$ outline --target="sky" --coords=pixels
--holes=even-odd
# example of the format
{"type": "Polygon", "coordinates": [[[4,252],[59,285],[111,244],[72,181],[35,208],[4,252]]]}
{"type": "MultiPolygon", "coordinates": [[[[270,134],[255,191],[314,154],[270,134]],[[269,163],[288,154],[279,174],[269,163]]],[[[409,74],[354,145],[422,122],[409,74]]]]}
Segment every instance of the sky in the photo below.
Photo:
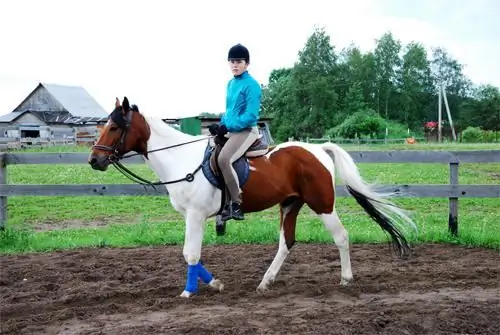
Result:
{"type": "Polygon", "coordinates": [[[426,48],[443,46],[453,58],[466,65],[464,72],[476,84],[488,83],[500,87],[500,0],[421,0],[413,2],[402,0],[309,0],[305,1],[267,0],[239,1],[217,0],[212,1],[194,0],[175,1],[81,0],[17,0],[12,1],[0,1],[0,115],[9,113],[41,82],[84,87],[107,111],[111,112],[116,98],[125,96],[145,114],[161,116],[165,118],[193,116],[204,112],[215,113],[224,112],[226,83],[232,77],[227,63],[227,53],[232,44],[241,43],[249,48],[251,60],[249,72],[261,83],[266,85],[270,71],[277,68],[292,66],[315,26],[324,27],[337,51],[353,43],[364,51],[373,50],[376,39],[389,30],[405,44],[414,41],[422,42],[426,48]]]}

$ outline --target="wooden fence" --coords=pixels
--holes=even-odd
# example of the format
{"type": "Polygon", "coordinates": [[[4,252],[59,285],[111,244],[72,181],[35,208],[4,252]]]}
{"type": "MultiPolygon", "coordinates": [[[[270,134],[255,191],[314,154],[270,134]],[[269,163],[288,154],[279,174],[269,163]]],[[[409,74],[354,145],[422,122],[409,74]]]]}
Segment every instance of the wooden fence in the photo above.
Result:
{"type": "MultiPolygon", "coordinates": [[[[449,184],[421,184],[381,185],[380,190],[387,192],[396,192],[399,197],[424,197],[449,198],[449,231],[456,236],[458,232],[458,198],[473,197],[500,198],[500,185],[473,185],[459,184],[459,163],[500,163],[500,150],[486,150],[484,151],[350,151],[349,153],[357,163],[441,163],[449,165],[449,184]]],[[[19,164],[87,164],[88,153],[0,153],[0,228],[4,228],[7,217],[7,201],[9,196],[116,196],[120,195],[137,196],[153,196],[163,195],[168,196],[168,191],[163,187],[155,189],[137,184],[81,184],[29,185],[23,184],[19,185],[7,184],[7,166],[19,164]]],[[[144,164],[142,158],[135,156],[122,161],[126,164],[144,164]]],[[[349,195],[342,185],[336,185],[337,196],[345,196],[349,195]]]]}
{"type": "Polygon", "coordinates": [[[11,150],[19,150],[24,148],[41,147],[47,147],[67,145],[72,145],[83,144],[92,145],[96,139],[96,135],[89,135],[81,134],[77,136],[71,136],[55,138],[47,138],[35,137],[37,138],[25,137],[20,138],[18,137],[0,137],[0,150],[8,151],[11,150]]]}

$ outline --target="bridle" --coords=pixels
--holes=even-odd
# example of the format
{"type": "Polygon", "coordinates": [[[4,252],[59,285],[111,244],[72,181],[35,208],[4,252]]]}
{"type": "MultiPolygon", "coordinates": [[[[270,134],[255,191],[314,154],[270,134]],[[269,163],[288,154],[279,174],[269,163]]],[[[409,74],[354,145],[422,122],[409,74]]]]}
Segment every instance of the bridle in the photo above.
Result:
{"type": "Polygon", "coordinates": [[[143,153],[138,153],[130,154],[125,156],[119,152],[120,147],[124,145],[126,137],[129,131],[132,119],[132,113],[138,110],[136,106],[132,104],[132,108],[128,110],[127,115],[123,117],[124,123],[120,124],[113,120],[122,131],[120,138],[113,146],[108,146],[96,144],[92,145],[92,149],[98,149],[106,152],[110,152],[110,154],[107,158],[114,167],[126,177],[135,182],[144,186],[148,185],[153,187],[156,190],[154,186],[172,184],[184,181],[191,182],[194,180],[194,175],[203,167],[203,161],[192,173],[188,173],[185,177],[171,181],[161,182],[162,181],[154,182],[146,180],[124,166],[120,161],[120,160],[139,155],[145,155],[149,153],[165,150],[172,148],[181,146],[196,142],[203,141],[211,138],[213,136],[210,136],[195,140],[164,147],[147,151],[143,153]]]}
{"type": "Polygon", "coordinates": [[[120,155],[119,151],[119,147],[125,143],[126,136],[129,130],[132,118],[133,108],[129,108],[127,115],[124,118],[125,123],[123,127],[117,124],[117,125],[122,131],[120,138],[112,147],[103,145],[94,144],[91,149],[96,149],[111,153],[108,159],[112,162],[120,159],[122,155],[120,155]]]}

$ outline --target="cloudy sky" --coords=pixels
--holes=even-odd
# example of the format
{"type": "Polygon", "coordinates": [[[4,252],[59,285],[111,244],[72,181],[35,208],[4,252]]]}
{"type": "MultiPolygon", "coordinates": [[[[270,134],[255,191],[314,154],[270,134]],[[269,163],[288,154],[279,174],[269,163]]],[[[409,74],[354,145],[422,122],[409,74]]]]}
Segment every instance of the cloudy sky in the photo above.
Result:
{"type": "Polygon", "coordinates": [[[500,0],[422,0],[414,2],[402,0],[312,0],[302,1],[270,0],[238,1],[216,0],[152,1],[98,0],[11,0],[0,2],[0,49],[0,115],[10,112],[40,82],[83,86],[106,109],[111,111],[116,96],[121,97],[125,95],[145,113],[168,117],[196,115],[202,112],[224,112],[226,82],[231,76],[226,61],[227,51],[233,44],[242,43],[250,49],[252,62],[250,70],[259,82],[266,83],[270,71],[275,68],[292,65],[316,25],[324,27],[338,50],[353,42],[365,50],[373,49],[374,40],[389,30],[404,43],[414,40],[422,42],[427,47],[444,46],[455,59],[466,65],[465,73],[476,83],[490,83],[500,87],[500,0]]]}

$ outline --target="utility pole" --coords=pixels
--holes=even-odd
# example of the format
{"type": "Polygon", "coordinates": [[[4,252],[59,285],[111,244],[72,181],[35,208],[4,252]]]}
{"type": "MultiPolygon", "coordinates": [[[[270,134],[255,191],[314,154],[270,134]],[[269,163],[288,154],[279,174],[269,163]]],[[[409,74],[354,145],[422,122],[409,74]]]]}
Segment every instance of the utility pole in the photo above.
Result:
{"type": "Polygon", "coordinates": [[[438,143],[441,143],[442,141],[442,84],[441,81],[438,87],[438,143]]]}
{"type": "Polygon", "coordinates": [[[448,102],[445,89],[444,88],[444,84],[443,86],[442,81],[439,85],[438,94],[438,142],[442,142],[442,104],[444,99],[444,102],[451,130],[452,130],[453,140],[455,141],[457,140],[455,131],[448,102]]]}
{"type": "Polygon", "coordinates": [[[453,136],[453,140],[455,141],[457,140],[455,130],[453,124],[447,98],[446,92],[444,88],[444,86],[442,86],[443,97],[444,99],[445,105],[447,112],[448,118],[452,132],[453,136]]]}

